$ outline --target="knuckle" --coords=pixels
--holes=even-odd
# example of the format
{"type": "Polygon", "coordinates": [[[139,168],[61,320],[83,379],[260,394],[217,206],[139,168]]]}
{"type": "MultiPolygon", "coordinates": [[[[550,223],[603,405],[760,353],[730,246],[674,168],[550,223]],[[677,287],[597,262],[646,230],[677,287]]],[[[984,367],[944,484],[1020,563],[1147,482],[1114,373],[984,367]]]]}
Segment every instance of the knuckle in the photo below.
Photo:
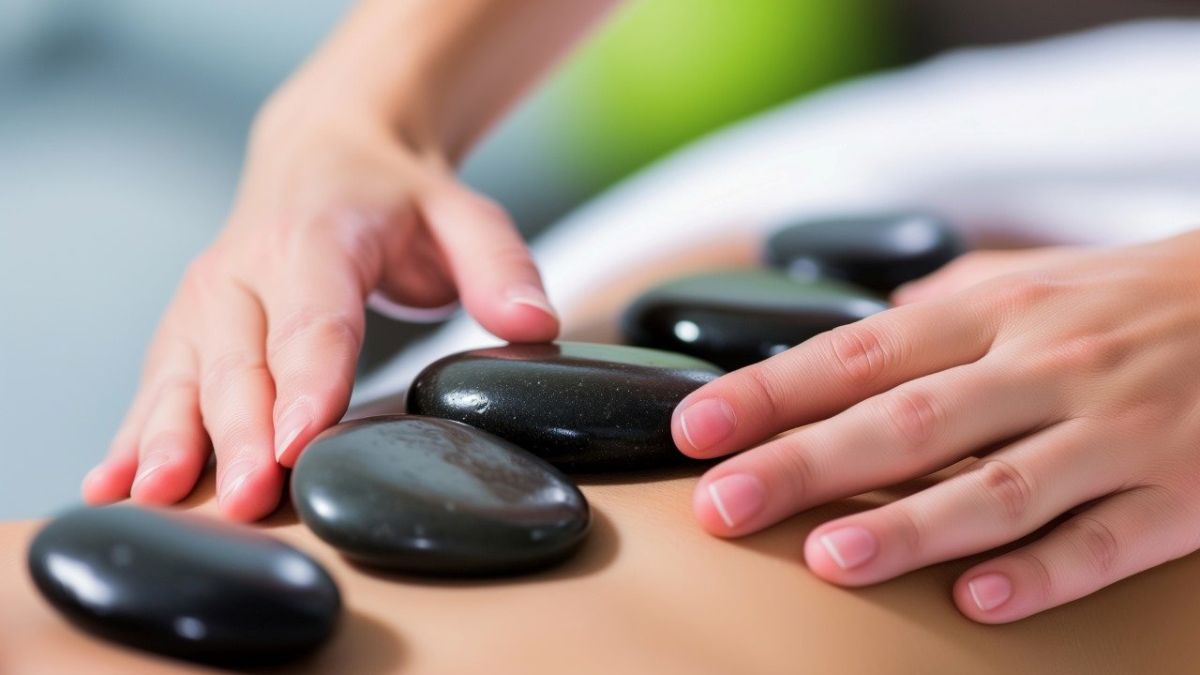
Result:
{"type": "Polygon", "coordinates": [[[1123,340],[1111,334],[1103,333],[1094,333],[1066,338],[1051,351],[1051,357],[1058,365],[1060,369],[1082,374],[1096,374],[1109,371],[1117,367],[1127,357],[1128,349],[1123,340]]]}
{"type": "Polygon", "coordinates": [[[903,347],[894,330],[888,330],[889,324],[879,320],[858,322],[836,328],[829,335],[829,356],[835,367],[851,384],[861,386],[873,383],[903,357],[903,347]]]}
{"type": "Polygon", "coordinates": [[[993,502],[1010,521],[1021,522],[1029,511],[1033,498],[1033,487],[1025,474],[1007,461],[995,459],[981,460],[975,472],[979,488],[985,498],[993,502]]]}
{"type": "Polygon", "coordinates": [[[1057,291],[1057,285],[1048,276],[1042,273],[1021,272],[1005,275],[995,280],[989,288],[995,303],[1008,312],[1022,312],[1043,302],[1057,291]]]}
{"type": "Polygon", "coordinates": [[[1028,549],[1023,549],[1010,554],[1009,559],[1026,572],[1021,576],[1031,582],[1029,589],[1022,589],[1023,593],[1031,591],[1037,597],[1037,606],[1043,606],[1054,598],[1055,588],[1054,578],[1045,560],[1037,553],[1028,549]]]}
{"type": "Polygon", "coordinates": [[[769,419],[774,418],[784,410],[786,405],[784,394],[779,388],[771,374],[762,364],[755,364],[742,371],[747,377],[742,378],[747,396],[761,412],[764,418],[769,419]]]}
{"type": "Polygon", "coordinates": [[[300,309],[290,314],[268,332],[268,359],[274,364],[289,351],[294,344],[309,345],[316,352],[356,353],[363,337],[363,330],[362,322],[347,314],[309,309],[300,309]]]}
{"type": "Polygon", "coordinates": [[[250,377],[268,374],[267,367],[263,360],[248,351],[238,350],[228,352],[213,359],[205,366],[202,387],[213,396],[219,396],[226,392],[238,381],[250,377]]]}
{"type": "Polygon", "coordinates": [[[914,558],[919,555],[924,537],[918,516],[906,505],[897,503],[886,510],[887,516],[887,527],[892,534],[903,547],[908,556],[914,558]]]}
{"type": "Polygon", "coordinates": [[[1101,578],[1107,578],[1115,569],[1120,556],[1120,544],[1109,526],[1099,519],[1091,516],[1078,516],[1064,526],[1076,541],[1090,570],[1101,578]]]}
{"type": "Polygon", "coordinates": [[[789,503],[798,504],[811,497],[816,481],[816,477],[812,460],[801,444],[792,441],[778,443],[770,445],[768,459],[774,476],[780,477],[789,503]]]}
{"type": "Polygon", "coordinates": [[[176,429],[167,429],[153,432],[147,435],[142,441],[140,450],[143,457],[154,455],[170,457],[175,456],[196,445],[196,435],[176,429]]]}
{"type": "Polygon", "coordinates": [[[917,449],[930,441],[941,427],[944,419],[943,408],[932,393],[909,386],[899,388],[883,398],[882,406],[885,420],[895,429],[910,449],[917,449]]]}

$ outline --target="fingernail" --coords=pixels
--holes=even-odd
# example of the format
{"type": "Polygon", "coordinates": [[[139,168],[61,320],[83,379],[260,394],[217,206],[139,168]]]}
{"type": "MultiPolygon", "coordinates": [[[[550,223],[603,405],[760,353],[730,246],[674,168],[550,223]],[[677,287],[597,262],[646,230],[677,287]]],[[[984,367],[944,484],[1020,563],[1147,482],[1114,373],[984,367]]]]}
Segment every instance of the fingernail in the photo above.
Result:
{"type": "Polygon", "coordinates": [[[1006,575],[998,573],[987,573],[978,576],[968,582],[967,586],[974,603],[983,611],[989,611],[998,607],[1003,604],[1011,597],[1013,590],[1011,581],[1006,575]]]}
{"type": "Polygon", "coordinates": [[[538,286],[531,284],[517,284],[509,288],[506,293],[506,298],[509,302],[533,307],[542,311],[553,317],[557,317],[557,313],[551,305],[544,291],[538,286]]]}
{"type": "Polygon", "coordinates": [[[146,456],[140,465],[130,490],[135,490],[138,486],[142,482],[155,472],[167,465],[169,457],[161,454],[152,454],[146,456]]]}
{"type": "Polygon", "coordinates": [[[725,439],[733,432],[736,424],[735,414],[731,406],[721,398],[712,398],[699,401],[688,406],[680,414],[680,424],[683,435],[694,450],[700,451],[711,447],[725,439]]]}
{"type": "Polygon", "coordinates": [[[249,476],[253,468],[251,465],[246,464],[241,466],[235,465],[231,467],[224,475],[224,480],[220,481],[220,487],[218,497],[219,502],[224,503],[238,492],[249,476]]]}
{"type": "Polygon", "coordinates": [[[824,534],[819,537],[819,541],[828,554],[841,569],[848,570],[855,568],[865,563],[873,557],[877,550],[877,543],[875,538],[867,529],[857,526],[848,526],[824,534]]]}
{"type": "Polygon", "coordinates": [[[277,461],[288,451],[299,436],[312,422],[312,416],[310,408],[303,399],[293,404],[276,425],[276,437],[275,456],[277,461]]]}
{"type": "Polygon", "coordinates": [[[766,500],[766,489],[758,478],[748,474],[732,474],[714,481],[707,486],[707,491],[714,507],[727,527],[733,528],[754,516],[763,508],[766,500]]]}

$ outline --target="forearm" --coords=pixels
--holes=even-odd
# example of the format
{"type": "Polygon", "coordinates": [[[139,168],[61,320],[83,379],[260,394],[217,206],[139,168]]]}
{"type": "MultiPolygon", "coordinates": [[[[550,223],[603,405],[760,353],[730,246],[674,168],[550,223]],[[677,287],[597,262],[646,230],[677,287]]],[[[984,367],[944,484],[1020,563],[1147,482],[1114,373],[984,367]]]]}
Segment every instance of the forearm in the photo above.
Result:
{"type": "Polygon", "coordinates": [[[358,106],[372,114],[383,115],[410,143],[445,154],[452,159],[459,158],[504,110],[616,2],[613,0],[365,0],[356,6],[315,55],[280,93],[285,97],[287,89],[317,87],[324,89],[324,99],[338,105],[358,106]]]}

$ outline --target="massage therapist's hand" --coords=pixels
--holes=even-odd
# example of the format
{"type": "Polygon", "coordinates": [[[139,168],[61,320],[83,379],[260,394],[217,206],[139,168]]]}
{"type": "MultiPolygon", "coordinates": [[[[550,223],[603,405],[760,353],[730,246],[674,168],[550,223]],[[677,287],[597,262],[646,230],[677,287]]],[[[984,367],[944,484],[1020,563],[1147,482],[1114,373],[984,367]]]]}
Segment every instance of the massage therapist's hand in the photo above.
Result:
{"type": "Polygon", "coordinates": [[[242,183],[227,227],[187,271],[149,349],[139,389],[103,463],[86,476],[82,493],[91,504],[131,497],[142,504],[168,504],[189,494],[211,453],[215,454],[218,501],[228,516],[249,521],[269,513],[279,502],[285,471],[309,440],[341,417],[347,405],[364,327],[364,299],[375,290],[406,306],[436,307],[458,298],[487,330],[515,342],[553,340],[559,328],[526,247],[501,208],[457,182],[451,167],[510,102],[607,8],[610,0],[564,3],[554,0],[495,3],[490,0],[361,0],[322,48],[265,106],[252,130],[242,183]]]}
{"type": "Polygon", "coordinates": [[[1012,621],[1079,598],[1115,581],[1200,549],[1200,231],[1157,243],[1117,249],[1051,249],[1022,253],[975,253],[896,293],[901,306],[816,338],[760,364],[741,369],[697,390],[680,405],[672,422],[676,442],[687,455],[709,458],[742,452],[707,472],[697,487],[694,507],[702,525],[717,536],[734,537],[755,532],[808,507],[917,478],[971,456],[980,457],[947,480],[890,504],[823,524],[808,536],[804,556],[813,573],[845,587],[877,583],[934,563],[979,553],[1024,537],[1063,515],[1067,517],[1034,542],[972,567],[955,583],[953,598],[964,615],[986,624],[1012,621]]]}

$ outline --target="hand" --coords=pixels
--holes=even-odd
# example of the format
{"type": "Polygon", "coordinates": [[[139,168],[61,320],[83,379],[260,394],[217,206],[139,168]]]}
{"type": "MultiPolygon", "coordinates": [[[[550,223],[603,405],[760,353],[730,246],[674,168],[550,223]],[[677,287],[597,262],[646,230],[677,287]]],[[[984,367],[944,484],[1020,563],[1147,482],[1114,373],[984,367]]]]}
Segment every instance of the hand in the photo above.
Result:
{"type": "Polygon", "coordinates": [[[673,420],[674,440],[691,457],[715,457],[745,450],[707,472],[696,489],[694,507],[703,528],[721,537],[750,534],[809,507],[922,476],[974,455],[979,458],[945,481],[887,505],[823,524],[806,539],[805,558],[814,574],[842,586],[874,584],[930,564],[982,552],[1024,537],[1067,513],[1067,517],[1038,540],[969,569],[953,587],[955,602],[966,616],[987,624],[1013,621],[1084,596],[1125,577],[1200,549],[1200,231],[1149,245],[1111,249],[1060,249],[1027,253],[973,254],[899,293],[904,305],[817,337],[767,361],[737,371],[699,389],[681,403],[673,420]]]}
{"type": "Polygon", "coordinates": [[[369,106],[329,95],[329,88],[301,81],[285,88],[261,114],[253,133],[240,192],[226,229],[189,268],[150,346],[139,389],[106,459],[85,478],[82,494],[92,505],[131,497],[144,504],[167,504],[181,499],[192,490],[212,448],[217,460],[217,492],[223,511],[233,518],[250,521],[271,512],[279,501],[284,473],[312,437],[341,418],[348,401],[364,327],[363,299],[375,288],[406,306],[432,307],[447,304],[460,295],[467,310],[496,335],[515,342],[553,340],[559,327],[523,241],[501,208],[459,183],[439,152],[415,144],[382,115],[364,115],[369,106]]]}

